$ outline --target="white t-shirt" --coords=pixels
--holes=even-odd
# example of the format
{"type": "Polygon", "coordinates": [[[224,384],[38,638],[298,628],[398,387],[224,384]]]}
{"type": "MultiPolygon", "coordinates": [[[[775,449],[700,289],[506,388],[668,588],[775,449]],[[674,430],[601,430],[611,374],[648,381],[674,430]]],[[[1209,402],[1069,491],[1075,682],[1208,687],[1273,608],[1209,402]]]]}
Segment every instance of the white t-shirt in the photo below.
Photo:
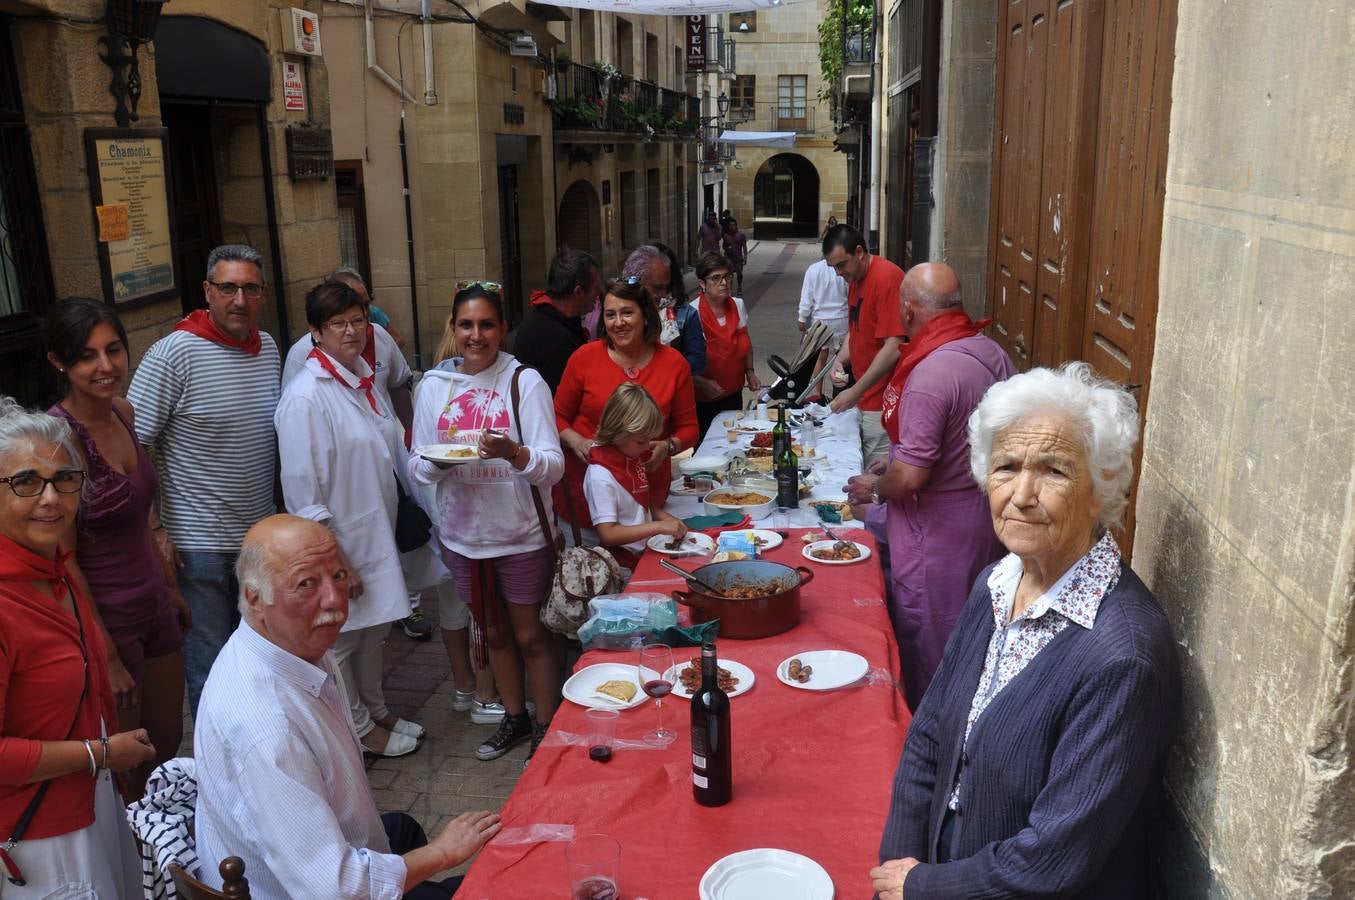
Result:
{"type": "Polygon", "coordinates": [[[848,316],[848,287],[846,281],[827,264],[826,260],[820,259],[808,267],[804,277],[797,319],[802,322],[821,321],[828,319],[844,318],[848,316]]]}
{"type": "MultiPolygon", "coordinates": [[[[637,502],[634,497],[621,486],[609,470],[602,466],[591,464],[586,469],[583,490],[591,512],[593,524],[607,523],[629,526],[644,524],[653,520],[650,511],[637,502]]],[[[643,553],[647,541],[642,539],[623,546],[637,553],[643,553]]]]}
{"type": "MultiPolygon", "coordinates": [[[[373,324],[375,347],[375,377],[374,386],[381,390],[389,402],[390,389],[406,384],[413,377],[410,368],[402,353],[389,333],[379,325],[373,324]]],[[[310,332],[306,330],[289,349],[283,367],[280,386],[285,389],[290,381],[303,369],[313,345],[310,332]]]]}

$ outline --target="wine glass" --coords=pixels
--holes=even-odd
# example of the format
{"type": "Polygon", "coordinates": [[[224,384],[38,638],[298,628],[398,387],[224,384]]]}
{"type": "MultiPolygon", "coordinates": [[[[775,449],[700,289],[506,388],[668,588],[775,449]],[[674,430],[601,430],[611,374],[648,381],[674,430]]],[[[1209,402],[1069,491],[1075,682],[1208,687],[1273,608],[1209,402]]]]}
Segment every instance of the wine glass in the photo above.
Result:
{"type": "Polygon", "coordinates": [[[645,693],[654,699],[657,711],[657,723],[655,729],[643,736],[644,742],[656,746],[666,746],[676,739],[675,732],[665,729],[663,723],[663,699],[673,690],[676,675],[671,648],[663,644],[652,643],[640,647],[638,664],[638,679],[645,693]],[[645,671],[657,672],[657,678],[645,671]]]}

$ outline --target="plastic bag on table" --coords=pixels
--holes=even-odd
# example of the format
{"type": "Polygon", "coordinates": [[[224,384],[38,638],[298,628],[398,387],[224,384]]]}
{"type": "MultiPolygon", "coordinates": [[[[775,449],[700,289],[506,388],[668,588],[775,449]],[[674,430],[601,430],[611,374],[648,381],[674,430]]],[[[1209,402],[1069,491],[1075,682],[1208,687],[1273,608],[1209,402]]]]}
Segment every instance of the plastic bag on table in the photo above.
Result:
{"type": "Polygon", "coordinates": [[[583,649],[627,650],[636,648],[650,640],[653,633],[663,631],[677,625],[677,611],[675,602],[667,595],[645,592],[626,592],[621,594],[599,595],[588,602],[589,617],[579,629],[578,636],[583,649]]]}

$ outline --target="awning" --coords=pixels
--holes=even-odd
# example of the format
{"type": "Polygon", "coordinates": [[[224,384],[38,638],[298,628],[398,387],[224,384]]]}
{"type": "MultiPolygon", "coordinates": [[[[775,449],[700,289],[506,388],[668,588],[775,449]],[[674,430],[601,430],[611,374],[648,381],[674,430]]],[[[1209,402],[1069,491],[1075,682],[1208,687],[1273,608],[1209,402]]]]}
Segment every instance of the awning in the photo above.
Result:
{"type": "Polygon", "coordinates": [[[559,6],[588,9],[616,13],[631,13],[643,15],[665,15],[678,16],[744,12],[772,9],[794,2],[805,2],[805,0],[539,0],[539,2],[559,6]]]}
{"type": "Polygon", "coordinates": [[[794,147],[796,138],[796,132],[760,132],[724,130],[717,140],[738,146],[789,149],[794,147]]]}

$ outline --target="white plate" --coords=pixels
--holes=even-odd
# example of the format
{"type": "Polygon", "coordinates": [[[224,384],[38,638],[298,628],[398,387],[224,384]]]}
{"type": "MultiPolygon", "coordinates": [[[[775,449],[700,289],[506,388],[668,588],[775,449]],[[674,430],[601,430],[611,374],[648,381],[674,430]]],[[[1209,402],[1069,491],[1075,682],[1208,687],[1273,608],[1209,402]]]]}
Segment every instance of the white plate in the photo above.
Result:
{"type": "Polygon", "coordinates": [[[773,549],[778,546],[783,542],[783,538],[777,532],[763,529],[754,529],[750,532],[767,543],[758,547],[759,552],[762,552],[773,549]]]}
{"type": "Polygon", "coordinates": [[[479,461],[483,461],[479,456],[475,445],[459,444],[444,444],[425,445],[416,448],[414,452],[424,459],[432,462],[446,464],[460,464],[479,461]],[[452,458],[447,457],[446,453],[452,449],[469,449],[473,452],[470,457],[452,458]]]}
{"type": "Polygon", "coordinates": [[[824,565],[849,565],[859,563],[871,557],[871,550],[865,545],[854,541],[850,542],[855,545],[862,555],[858,558],[849,560],[833,560],[823,559],[813,556],[811,552],[817,549],[827,549],[835,545],[836,541],[831,540],[815,541],[805,546],[802,551],[803,556],[813,562],[824,565]]]}
{"type": "MultiPolygon", "coordinates": [[[[733,691],[728,692],[727,696],[731,698],[739,696],[749,691],[755,682],[755,674],[749,667],[731,659],[721,658],[717,661],[719,666],[729,671],[732,676],[738,679],[738,683],[733,691]]],[[[687,667],[688,663],[684,661],[676,664],[664,673],[664,677],[673,680],[675,686],[671,695],[690,700],[692,695],[685,688],[679,677],[680,672],[687,667]]],[[[692,661],[700,671],[700,657],[696,656],[692,661]]]]}
{"type": "Polygon", "coordinates": [[[654,535],[646,542],[649,548],[663,554],[682,554],[694,552],[711,553],[715,550],[715,541],[707,535],[699,532],[688,532],[680,548],[676,550],[670,549],[671,537],[667,535],[654,535]]]}
{"type": "MultiPolygon", "coordinates": [[[[686,487],[684,477],[678,477],[671,482],[669,491],[670,495],[699,497],[711,491],[701,490],[686,487]]],[[[715,480],[716,487],[711,490],[717,490],[725,484],[720,480],[715,480]]]]}
{"type": "Polygon", "coordinates": [[[738,422],[733,430],[743,434],[750,434],[765,431],[770,431],[775,427],[776,423],[770,420],[750,419],[746,419],[738,422]]]}
{"type": "Polygon", "coordinates": [[[734,853],[719,860],[706,871],[699,884],[699,900],[833,900],[835,895],[832,879],[823,867],[808,857],[781,849],[759,848],[734,853]]]}
{"type": "MultiPolygon", "coordinates": [[[[562,691],[564,697],[579,705],[590,708],[623,710],[636,707],[648,699],[637,679],[637,668],[634,664],[612,663],[602,663],[587,667],[575,673],[565,682],[562,691]],[[623,680],[636,684],[637,690],[636,696],[628,703],[612,700],[596,692],[597,687],[610,680],[623,680]]],[[[644,669],[645,680],[653,680],[660,677],[654,670],[644,669]]]]}
{"type": "Polygon", "coordinates": [[[867,672],[869,667],[866,659],[859,654],[840,650],[823,650],[797,653],[778,664],[776,671],[777,678],[788,686],[811,691],[826,691],[850,685],[860,680],[867,672]],[[787,673],[791,659],[799,659],[803,665],[809,665],[813,670],[809,681],[802,683],[790,678],[787,673]]]}

